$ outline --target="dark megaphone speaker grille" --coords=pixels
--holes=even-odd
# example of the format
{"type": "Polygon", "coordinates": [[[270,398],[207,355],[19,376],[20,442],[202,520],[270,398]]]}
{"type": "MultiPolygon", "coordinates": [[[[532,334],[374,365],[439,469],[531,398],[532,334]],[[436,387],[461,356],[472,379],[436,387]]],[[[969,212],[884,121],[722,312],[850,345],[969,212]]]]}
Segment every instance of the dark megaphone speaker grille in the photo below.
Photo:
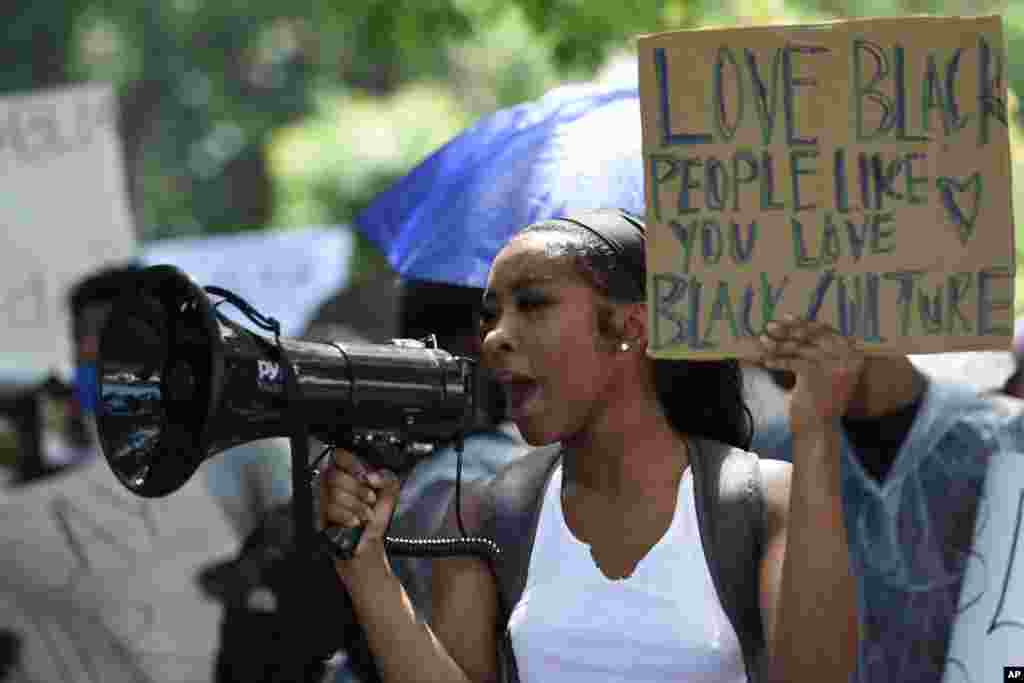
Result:
{"type": "Polygon", "coordinates": [[[97,426],[104,455],[117,476],[128,488],[144,496],[162,496],[182,486],[203,460],[203,435],[209,418],[215,411],[216,392],[212,390],[222,375],[222,365],[217,350],[218,330],[207,296],[180,272],[172,268],[158,266],[138,273],[133,286],[115,302],[101,335],[99,354],[97,426]]]}
{"type": "Polygon", "coordinates": [[[473,362],[421,344],[387,344],[313,343],[284,338],[273,340],[247,330],[216,311],[205,292],[180,271],[170,266],[153,266],[134,274],[134,285],[115,302],[101,335],[98,366],[98,431],[104,456],[121,482],[139,496],[163,496],[181,487],[205,459],[240,443],[275,436],[291,436],[297,414],[305,422],[311,435],[328,444],[347,445],[357,438],[380,438],[392,443],[435,442],[449,439],[464,428],[473,411],[474,367],[473,362]],[[286,392],[287,362],[293,370],[295,393],[286,392]]]}

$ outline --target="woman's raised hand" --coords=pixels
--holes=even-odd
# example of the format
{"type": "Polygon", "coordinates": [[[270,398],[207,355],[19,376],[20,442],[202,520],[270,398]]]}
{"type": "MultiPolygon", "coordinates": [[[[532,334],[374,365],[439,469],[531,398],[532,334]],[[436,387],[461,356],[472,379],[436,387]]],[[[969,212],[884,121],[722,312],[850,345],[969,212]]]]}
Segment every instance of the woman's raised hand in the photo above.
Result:
{"type": "Polygon", "coordinates": [[[383,469],[372,471],[353,453],[337,448],[321,476],[320,505],[321,522],[325,526],[338,526],[349,528],[366,525],[353,555],[358,556],[372,543],[379,543],[384,536],[397,502],[400,485],[398,477],[389,470],[383,469]]]}
{"type": "Polygon", "coordinates": [[[759,340],[763,355],[760,361],[768,368],[793,372],[797,376],[790,403],[790,427],[794,434],[810,429],[833,426],[835,420],[843,416],[858,387],[865,358],[855,343],[827,325],[788,316],[782,320],[768,322],[759,340]]]}

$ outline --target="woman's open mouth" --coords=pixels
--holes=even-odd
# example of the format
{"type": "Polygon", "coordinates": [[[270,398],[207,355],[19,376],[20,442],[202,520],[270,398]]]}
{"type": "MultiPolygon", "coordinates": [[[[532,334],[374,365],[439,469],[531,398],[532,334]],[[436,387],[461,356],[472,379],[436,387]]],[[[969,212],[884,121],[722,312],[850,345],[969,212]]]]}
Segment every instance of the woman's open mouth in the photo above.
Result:
{"type": "Polygon", "coordinates": [[[524,417],[527,412],[529,405],[539,392],[539,386],[536,382],[528,380],[517,380],[503,384],[508,404],[508,410],[509,416],[513,421],[524,417]]]}

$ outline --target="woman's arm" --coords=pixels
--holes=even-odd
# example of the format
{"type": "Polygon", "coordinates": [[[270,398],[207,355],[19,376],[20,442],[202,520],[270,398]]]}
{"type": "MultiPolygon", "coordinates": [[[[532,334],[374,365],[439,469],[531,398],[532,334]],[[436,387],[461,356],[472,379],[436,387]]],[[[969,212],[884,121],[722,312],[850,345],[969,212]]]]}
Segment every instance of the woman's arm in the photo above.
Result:
{"type": "Polygon", "coordinates": [[[921,398],[927,386],[927,380],[924,374],[916,368],[906,355],[896,356],[873,356],[865,358],[858,377],[857,385],[848,402],[845,417],[857,419],[876,418],[897,412],[921,398]]]}
{"type": "Polygon", "coordinates": [[[891,470],[913,425],[927,386],[927,381],[924,375],[914,367],[907,356],[865,358],[856,389],[849,402],[842,423],[852,451],[866,473],[881,483],[891,470]]]}
{"type": "Polygon", "coordinates": [[[846,682],[855,665],[857,637],[856,587],[850,570],[846,532],[840,502],[838,478],[838,433],[807,434],[794,441],[794,464],[762,460],[762,473],[765,486],[768,540],[762,562],[761,587],[761,607],[768,640],[769,680],[782,682],[830,680],[846,682]]]}
{"type": "Polygon", "coordinates": [[[338,570],[350,594],[358,621],[362,626],[382,680],[389,683],[441,682],[490,683],[496,679],[496,586],[488,568],[481,560],[465,558],[436,560],[433,569],[432,627],[418,619],[411,602],[397,578],[392,574],[382,545],[378,541],[338,570]]]}
{"type": "Polygon", "coordinates": [[[394,475],[383,470],[371,474],[351,453],[336,451],[335,466],[326,473],[321,494],[323,521],[328,524],[351,526],[366,522],[365,529],[352,559],[336,561],[335,567],[352,600],[355,615],[363,629],[378,670],[384,683],[489,683],[495,678],[497,655],[495,636],[497,586],[486,565],[480,560],[458,559],[437,561],[433,571],[435,587],[433,614],[436,630],[419,619],[406,592],[392,571],[384,546],[383,536],[398,497],[399,481],[394,475]]]}
{"type": "Polygon", "coordinates": [[[767,514],[767,545],[762,563],[761,598],[769,652],[768,680],[789,683],[803,681],[847,681],[855,667],[857,644],[856,584],[850,569],[849,553],[840,492],[839,421],[855,388],[861,360],[845,340],[823,325],[790,320],[768,329],[772,337],[764,342],[769,364],[796,372],[797,381],[790,407],[790,419],[793,436],[793,466],[768,461],[763,463],[767,514]]]}

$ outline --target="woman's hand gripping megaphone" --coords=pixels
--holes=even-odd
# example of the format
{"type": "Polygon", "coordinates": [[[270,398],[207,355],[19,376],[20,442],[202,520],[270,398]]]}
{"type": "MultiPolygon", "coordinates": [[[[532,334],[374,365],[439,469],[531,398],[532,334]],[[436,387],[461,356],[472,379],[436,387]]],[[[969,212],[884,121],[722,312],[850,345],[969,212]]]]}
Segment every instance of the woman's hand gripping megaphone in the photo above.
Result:
{"type": "Polygon", "coordinates": [[[398,500],[401,480],[388,469],[371,470],[354,453],[341,449],[336,449],[320,477],[320,515],[325,534],[332,543],[336,558],[347,559],[359,555],[371,544],[382,543],[398,500]]]}

